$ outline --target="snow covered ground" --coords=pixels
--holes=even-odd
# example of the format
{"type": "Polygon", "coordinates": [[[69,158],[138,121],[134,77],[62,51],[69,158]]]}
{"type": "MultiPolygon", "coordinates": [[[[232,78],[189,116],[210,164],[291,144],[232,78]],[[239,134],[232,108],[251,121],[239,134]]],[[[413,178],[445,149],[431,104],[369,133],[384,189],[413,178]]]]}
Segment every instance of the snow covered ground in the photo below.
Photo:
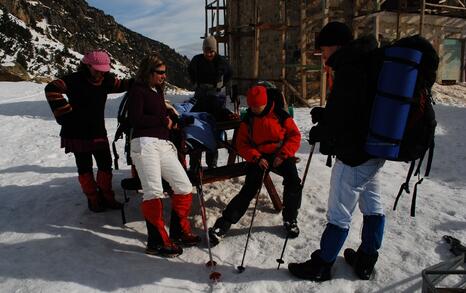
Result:
{"type": "MultiPolygon", "coordinates": [[[[318,153],[314,154],[303,195],[303,201],[299,217],[301,232],[300,237],[289,241],[284,257],[285,263],[278,271],[276,260],[280,255],[283,243],[281,215],[274,212],[270,200],[264,190],[261,195],[252,235],[245,262],[246,270],[239,275],[235,268],[240,264],[252,211],[252,207],[223,242],[213,249],[213,255],[218,264],[216,270],[222,274],[221,282],[214,284],[208,281],[209,270],[204,266],[208,259],[206,246],[187,248],[179,258],[167,259],[145,255],[146,228],[139,211],[140,195],[132,195],[126,208],[127,226],[122,226],[120,212],[114,211],[97,214],[89,212],[77,180],[73,155],[66,155],[59,147],[59,127],[53,119],[43,92],[44,85],[25,82],[13,83],[0,81],[0,292],[309,292],[408,292],[421,291],[421,272],[424,268],[453,257],[441,237],[447,233],[466,242],[466,92],[464,84],[451,87],[436,86],[438,126],[432,175],[419,186],[416,218],[409,217],[411,196],[404,194],[396,211],[392,211],[392,206],[399,187],[407,174],[408,164],[387,162],[383,170],[385,180],[383,186],[387,218],[386,233],[374,280],[359,282],[341,256],[337,259],[333,272],[333,280],[319,284],[295,279],[286,270],[287,263],[306,260],[311,252],[317,248],[325,223],[326,203],[329,185],[330,168],[325,166],[325,157],[318,153]]],[[[209,226],[213,223],[227,203],[239,190],[244,178],[240,178],[204,186],[209,226]]],[[[309,150],[305,137],[310,126],[309,109],[295,109],[295,117],[304,136],[298,155],[302,159],[298,166],[302,175],[309,150]]],[[[116,114],[120,99],[118,95],[113,95],[107,103],[107,128],[112,139],[116,126],[116,114]]],[[[356,211],[352,229],[344,247],[358,247],[362,216],[356,211]]],[[[114,184],[119,200],[124,196],[118,182],[129,176],[129,170],[120,158],[120,170],[115,171],[114,184]]],[[[198,201],[196,197],[192,216],[196,232],[203,233],[198,201]]],[[[278,191],[282,190],[280,178],[274,177],[278,191]]],[[[226,153],[221,150],[220,160],[225,163],[226,153]]],[[[189,96],[171,96],[179,101],[189,96]]],[[[166,204],[166,219],[169,214],[169,200],[166,204]]],[[[119,143],[120,155],[123,146],[119,143]]]]}

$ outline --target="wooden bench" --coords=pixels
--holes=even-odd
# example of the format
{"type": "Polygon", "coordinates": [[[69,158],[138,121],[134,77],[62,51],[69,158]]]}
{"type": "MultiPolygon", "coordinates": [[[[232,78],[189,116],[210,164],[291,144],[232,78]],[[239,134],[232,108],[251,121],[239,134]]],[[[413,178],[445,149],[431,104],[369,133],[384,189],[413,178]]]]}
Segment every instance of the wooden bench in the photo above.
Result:
{"type": "MultiPolygon", "coordinates": [[[[233,121],[217,122],[217,130],[234,130],[232,138],[227,141],[218,141],[218,148],[226,148],[229,154],[228,155],[227,165],[203,170],[202,175],[202,183],[211,183],[221,181],[246,175],[247,167],[246,161],[236,162],[240,157],[234,146],[236,139],[238,129],[240,124],[240,120],[231,120],[233,121]]],[[[282,202],[277,192],[269,173],[265,175],[264,184],[271,200],[274,208],[278,212],[282,210],[282,202]]],[[[142,189],[140,181],[138,177],[134,177],[121,180],[121,185],[124,191],[125,201],[129,201],[125,190],[138,190],[142,189]]],[[[191,182],[196,183],[195,175],[188,172],[191,182]]]]}
{"type": "MultiPolygon", "coordinates": [[[[210,183],[238,177],[246,175],[246,162],[236,162],[240,157],[235,148],[235,143],[238,129],[240,124],[240,120],[227,121],[217,122],[217,130],[234,130],[232,138],[230,140],[218,142],[218,148],[226,148],[229,154],[228,156],[227,165],[210,169],[203,170],[202,183],[210,183]]],[[[282,210],[282,202],[277,192],[273,182],[269,174],[266,174],[264,181],[264,186],[265,186],[273,205],[274,209],[278,212],[282,210]]]]}

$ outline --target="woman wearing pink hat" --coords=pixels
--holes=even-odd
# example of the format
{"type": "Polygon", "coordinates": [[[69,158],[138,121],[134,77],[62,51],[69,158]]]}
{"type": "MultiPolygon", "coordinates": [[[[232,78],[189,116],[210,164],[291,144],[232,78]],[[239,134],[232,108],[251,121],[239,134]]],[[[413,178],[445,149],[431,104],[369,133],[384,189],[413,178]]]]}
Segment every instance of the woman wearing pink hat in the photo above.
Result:
{"type": "Polygon", "coordinates": [[[61,147],[65,149],[65,153],[73,152],[75,158],[81,187],[88,200],[88,208],[94,212],[103,212],[105,208],[120,209],[123,205],[115,200],[112,185],[112,161],[104,118],[104,110],[107,98],[107,94],[125,92],[133,81],[127,79],[121,80],[110,73],[110,58],[105,51],[96,50],[85,54],[76,72],[70,74],[49,83],[45,88],[46,97],[57,122],[61,127],[61,147]],[[98,168],[96,179],[94,180],[92,156],[95,160],[98,168]],[[67,96],[66,100],[63,95],[67,96]]]}

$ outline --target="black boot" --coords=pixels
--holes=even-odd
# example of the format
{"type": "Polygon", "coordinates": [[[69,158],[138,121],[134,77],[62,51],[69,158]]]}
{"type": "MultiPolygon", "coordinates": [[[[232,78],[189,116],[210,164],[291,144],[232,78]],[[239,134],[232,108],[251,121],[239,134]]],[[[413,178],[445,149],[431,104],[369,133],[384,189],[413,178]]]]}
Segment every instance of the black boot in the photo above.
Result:
{"type": "Polygon", "coordinates": [[[298,237],[300,232],[296,219],[292,221],[285,221],[284,223],[284,227],[287,234],[287,237],[292,239],[298,237]]]}
{"type": "Polygon", "coordinates": [[[370,255],[365,253],[359,248],[357,252],[350,248],[349,248],[344,251],[344,257],[346,262],[352,266],[357,276],[362,280],[369,280],[374,271],[374,267],[377,261],[378,257],[378,251],[374,254],[370,255]]]}
{"type": "Polygon", "coordinates": [[[229,230],[231,226],[231,223],[223,218],[224,217],[219,217],[216,221],[213,227],[209,229],[209,237],[211,245],[214,246],[218,245],[220,241],[226,234],[229,230]]]}
{"type": "Polygon", "coordinates": [[[180,219],[176,212],[172,209],[171,213],[169,231],[170,239],[176,244],[181,245],[185,247],[189,247],[198,245],[201,241],[201,238],[197,235],[191,233],[187,234],[183,233],[180,223],[180,219]]]}
{"type": "Polygon", "coordinates": [[[148,233],[147,242],[146,253],[149,254],[153,255],[157,254],[157,252],[163,244],[163,241],[156,227],[146,220],[146,225],[148,233]]]}
{"type": "Polygon", "coordinates": [[[216,150],[212,152],[206,152],[206,163],[209,169],[215,168],[217,167],[218,155],[218,150],[216,150]]]}
{"type": "Polygon", "coordinates": [[[172,245],[168,246],[164,244],[163,240],[159,232],[156,227],[146,220],[146,224],[148,232],[148,239],[146,248],[145,253],[151,255],[155,255],[163,257],[175,257],[179,255],[183,252],[182,248],[176,245],[172,245]]]}
{"type": "Polygon", "coordinates": [[[334,262],[328,263],[322,260],[319,254],[321,250],[315,250],[311,255],[311,259],[303,263],[291,263],[288,265],[288,269],[291,274],[301,279],[309,280],[313,281],[318,282],[326,281],[331,279],[331,268],[334,262]]]}

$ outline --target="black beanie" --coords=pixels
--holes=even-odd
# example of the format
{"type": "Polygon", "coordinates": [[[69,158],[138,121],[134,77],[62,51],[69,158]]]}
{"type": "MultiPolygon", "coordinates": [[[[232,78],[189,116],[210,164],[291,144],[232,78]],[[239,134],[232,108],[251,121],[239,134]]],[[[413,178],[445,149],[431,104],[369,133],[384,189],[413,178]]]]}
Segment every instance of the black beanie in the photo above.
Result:
{"type": "Polygon", "coordinates": [[[323,46],[343,46],[349,43],[353,38],[352,33],[350,29],[346,24],[339,22],[328,22],[322,29],[318,35],[316,39],[316,48],[319,48],[323,46]]]}

